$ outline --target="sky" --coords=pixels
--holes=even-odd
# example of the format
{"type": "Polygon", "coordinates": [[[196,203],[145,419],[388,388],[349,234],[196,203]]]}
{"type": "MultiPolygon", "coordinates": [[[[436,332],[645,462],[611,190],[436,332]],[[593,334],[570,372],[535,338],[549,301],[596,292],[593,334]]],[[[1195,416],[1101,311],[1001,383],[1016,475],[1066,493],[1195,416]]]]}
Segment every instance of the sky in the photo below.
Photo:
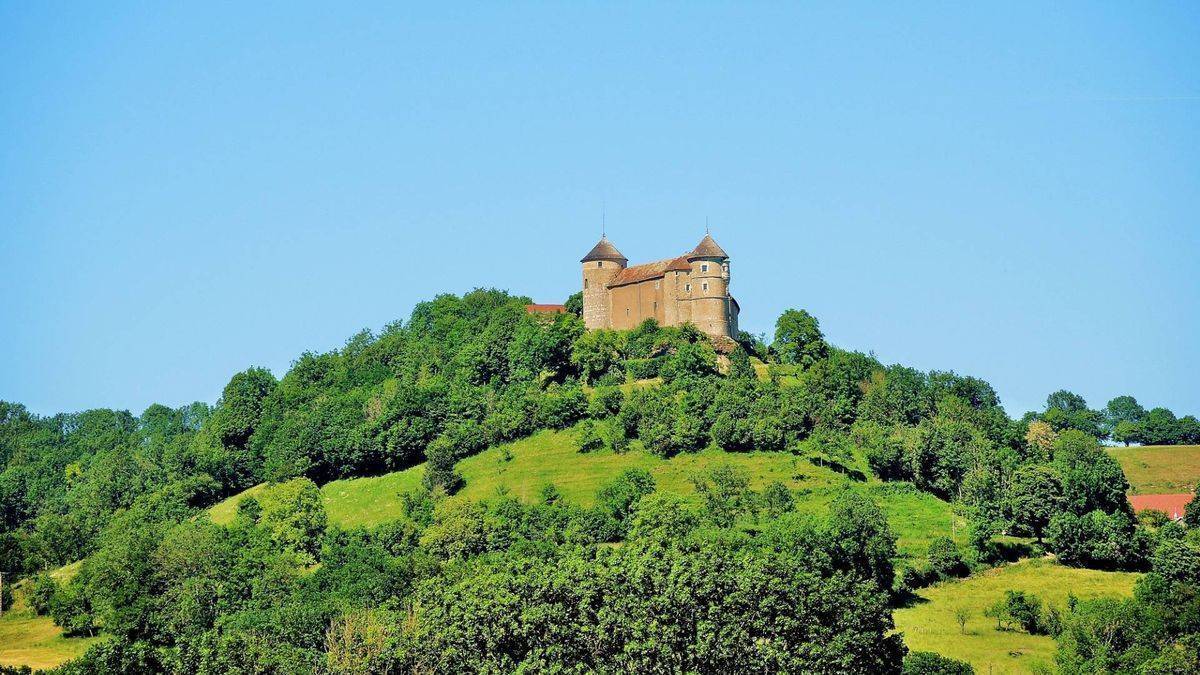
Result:
{"type": "Polygon", "coordinates": [[[732,258],[731,290],[742,306],[742,329],[768,334],[787,307],[810,310],[834,345],[874,353],[881,361],[980,376],[993,384],[1011,415],[1042,407],[1047,394],[1063,387],[1082,394],[1094,408],[1125,393],[1180,414],[1200,412],[1200,3],[996,3],[991,9],[940,3],[424,3],[38,3],[0,0],[0,399],[21,402],[36,413],[215,401],[232,373],[257,364],[282,375],[301,352],[334,350],[363,327],[377,330],[436,294],[497,286],[542,302],[560,302],[581,286],[579,260],[598,239],[603,214],[609,237],[633,263],[679,255],[699,242],[706,222],[732,258]]]}

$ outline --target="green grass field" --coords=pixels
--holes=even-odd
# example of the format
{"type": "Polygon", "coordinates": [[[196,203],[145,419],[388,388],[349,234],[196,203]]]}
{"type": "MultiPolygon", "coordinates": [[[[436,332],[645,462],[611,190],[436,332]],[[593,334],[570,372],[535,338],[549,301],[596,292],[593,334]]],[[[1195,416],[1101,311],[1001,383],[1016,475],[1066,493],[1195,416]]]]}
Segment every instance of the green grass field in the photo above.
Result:
{"type": "Polygon", "coordinates": [[[1038,663],[1052,665],[1055,646],[1053,639],[1047,636],[1034,636],[1023,632],[997,630],[995,620],[983,616],[984,610],[1010,589],[1034,593],[1044,601],[1065,608],[1068,591],[1083,599],[1107,596],[1129,596],[1138,574],[1106,572],[1064,567],[1047,560],[1029,560],[984,572],[966,579],[945,583],[920,591],[918,604],[895,611],[895,621],[910,649],[936,652],[971,663],[979,674],[1028,673],[1038,663]],[[955,611],[964,606],[971,614],[963,635],[955,619],[955,611]]]}
{"type": "MultiPolygon", "coordinates": [[[[27,605],[26,596],[29,583],[25,581],[15,586],[15,607],[6,610],[0,620],[0,666],[28,666],[35,669],[46,669],[55,667],[82,654],[90,645],[104,638],[66,638],[49,617],[37,617],[27,605]]],[[[51,573],[58,579],[69,579],[78,569],[78,563],[51,573]]]]}
{"type": "MultiPolygon", "coordinates": [[[[618,455],[609,451],[579,454],[576,430],[542,431],[526,439],[495,447],[461,461],[458,465],[467,485],[451,499],[476,501],[494,497],[505,492],[525,501],[533,501],[542,487],[553,482],[567,500],[588,507],[600,487],[628,468],[644,468],[652,474],[660,490],[694,498],[695,492],[689,479],[724,463],[744,468],[750,474],[753,488],[759,489],[776,480],[796,491],[799,511],[820,514],[843,489],[866,490],[885,510],[898,536],[902,556],[922,557],[933,537],[944,535],[964,541],[966,522],[953,513],[949,504],[927,494],[901,490],[877,481],[861,481],[786,452],[730,453],[712,449],[663,459],[645,452],[636,441],[629,452],[618,455]]],[[[401,494],[419,487],[424,466],[420,466],[382,476],[334,481],[322,487],[324,502],[331,523],[343,526],[372,526],[401,516],[401,494]]],[[[217,523],[231,523],[239,498],[270,489],[261,484],[211,507],[210,518],[217,523]]]]}
{"type": "Polygon", "coordinates": [[[1154,446],[1110,447],[1108,451],[1121,465],[1130,483],[1132,494],[1149,494],[1191,492],[1200,481],[1200,445],[1184,446],[1154,446]]]}

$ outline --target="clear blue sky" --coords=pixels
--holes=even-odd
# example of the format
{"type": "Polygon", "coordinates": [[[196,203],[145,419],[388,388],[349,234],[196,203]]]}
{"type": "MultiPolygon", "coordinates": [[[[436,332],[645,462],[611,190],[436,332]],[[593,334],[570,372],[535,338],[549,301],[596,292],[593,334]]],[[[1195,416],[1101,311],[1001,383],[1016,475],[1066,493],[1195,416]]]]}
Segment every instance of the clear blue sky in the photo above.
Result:
{"type": "Polygon", "coordinates": [[[41,412],[214,400],[233,372],[257,364],[281,374],[302,350],[331,350],[362,327],[379,328],[437,293],[493,285],[543,301],[560,301],[579,286],[578,260],[596,241],[604,203],[610,238],[635,262],[680,254],[702,237],[705,217],[733,259],[733,290],[743,308],[743,328],[763,333],[788,306],[811,310],[832,342],[895,362],[978,375],[993,383],[1012,414],[1040,406],[1050,391],[1065,387],[1083,394],[1095,408],[1122,392],[1181,413],[1200,413],[1200,8],[1197,3],[998,3],[992,11],[946,4],[770,5],[558,3],[469,5],[434,11],[370,4],[48,3],[1,0],[0,19],[0,396],[41,412]]]}

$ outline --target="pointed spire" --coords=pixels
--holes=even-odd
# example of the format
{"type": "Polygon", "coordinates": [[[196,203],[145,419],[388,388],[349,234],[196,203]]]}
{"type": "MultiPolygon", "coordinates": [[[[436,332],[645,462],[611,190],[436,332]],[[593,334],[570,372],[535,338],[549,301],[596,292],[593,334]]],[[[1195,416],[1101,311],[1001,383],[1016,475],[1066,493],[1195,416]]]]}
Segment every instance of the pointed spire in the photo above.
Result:
{"type": "Polygon", "coordinates": [[[718,258],[728,258],[727,254],[715,241],[708,232],[700,242],[688,255],[689,258],[709,257],[718,258]]]}
{"type": "Polygon", "coordinates": [[[608,241],[605,234],[602,234],[600,241],[593,247],[585,257],[581,259],[581,262],[586,262],[600,260],[608,260],[620,262],[623,265],[628,262],[627,258],[616,249],[615,246],[608,241]]]}

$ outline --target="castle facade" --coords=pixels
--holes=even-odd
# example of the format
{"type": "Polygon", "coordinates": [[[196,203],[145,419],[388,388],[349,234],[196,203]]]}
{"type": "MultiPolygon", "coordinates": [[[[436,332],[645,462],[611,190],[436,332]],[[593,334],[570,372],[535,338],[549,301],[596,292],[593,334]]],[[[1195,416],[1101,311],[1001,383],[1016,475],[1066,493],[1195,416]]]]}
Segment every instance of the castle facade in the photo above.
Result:
{"type": "Polygon", "coordinates": [[[736,338],[740,308],[728,290],[730,279],[730,258],[709,234],[693,250],[680,256],[628,267],[628,261],[604,235],[581,261],[583,280],[583,320],[587,328],[632,329],[646,319],[653,318],[666,327],[691,323],[709,336],[736,338]]]}

